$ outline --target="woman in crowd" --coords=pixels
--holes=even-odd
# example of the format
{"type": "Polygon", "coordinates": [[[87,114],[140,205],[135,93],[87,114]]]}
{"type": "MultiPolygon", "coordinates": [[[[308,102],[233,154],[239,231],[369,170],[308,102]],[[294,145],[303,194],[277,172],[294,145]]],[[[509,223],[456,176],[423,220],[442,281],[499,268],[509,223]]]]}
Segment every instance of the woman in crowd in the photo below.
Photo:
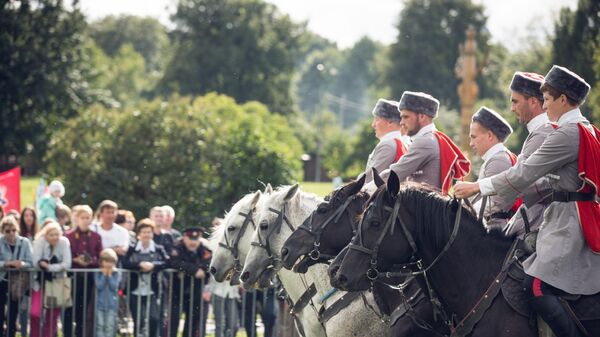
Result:
{"type": "Polygon", "coordinates": [[[55,336],[57,329],[57,319],[59,315],[59,308],[47,309],[43,308],[43,295],[44,283],[57,279],[66,277],[65,270],[71,267],[71,252],[69,240],[62,235],[62,230],[59,224],[52,221],[45,225],[36,235],[33,245],[33,265],[39,267],[43,271],[34,282],[33,287],[30,319],[31,319],[31,337],[46,336],[55,336]],[[42,332],[40,319],[43,311],[45,311],[44,323],[42,332]]]}
{"type": "MultiPolygon", "coordinates": [[[[73,219],[73,229],[65,235],[70,243],[72,262],[72,267],[80,269],[99,268],[99,256],[102,248],[101,238],[99,234],[90,230],[90,226],[93,218],[93,212],[89,205],[77,205],[72,209],[73,219]]],[[[74,274],[73,299],[73,307],[66,308],[64,318],[64,336],[93,336],[93,316],[94,277],[93,273],[82,272],[78,272],[74,274]],[[73,335],[73,316],[75,316],[75,332],[73,335]]]]}
{"type": "MultiPolygon", "coordinates": [[[[30,207],[26,207],[22,210],[19,222],[19,232],[22,237],[27,238],[32,243],[39,228],[37,218],[37,214],[34,208],[30,207]]],[[[29,313],[29,307],[31,298],[29,289],[21,299],[19,309],[19,317],[21,337],[27,337],[28,333],[29,313]]]]}
{"type": "Polygon", "coordinates": [[[159,271],[165,268],[168,256],[163,247],[153,242],[153,234],[155,225],[153,221],[146,218],[139,221],[136,228],[137,236],[137,241],[129,247],[123,261],[123,267],[138,272],[130,273],[130,289],[134,289],[129,293],[130,306],[134,322],[134,336],[138,336],[138,332],[146,325],[149,337],[155,337],[158,335],[160,318],[160,310],[157,301],[159,293],[159,283],[164,281],[159,276],[159,271]],[[149,311],[149,317],[146,315],[149,311]]]}
{"type": "MultiPolygon", "coordinates": [[[[0,272],[0,336],[4,336],[3,329],[5,318],[4,308],[8,301],[8,310],[6,311],[8,332],[8,337],[14,337],[16,333],[16,324],[19,302],[27,290],[19,287],[26,287],[21,277],[17,277],[18,274],[6,269],[18,270],[25,267],[32,268],[32,249],[30,241],[28,239],[18,235],[19,229],[17,221],[12,216],[7,216],[0,221],[0,230],[3,235],[0,239],[0,268],[4,268],[0,272]]],[[[21,274],[27,279],[29,275],[26,273],[21,274]]]]}

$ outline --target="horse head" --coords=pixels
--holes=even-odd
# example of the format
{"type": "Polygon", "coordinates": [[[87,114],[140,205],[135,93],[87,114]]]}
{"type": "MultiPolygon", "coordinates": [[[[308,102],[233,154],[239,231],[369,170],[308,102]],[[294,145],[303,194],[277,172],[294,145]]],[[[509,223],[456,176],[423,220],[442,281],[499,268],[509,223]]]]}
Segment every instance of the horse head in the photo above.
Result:
{"type": "Polygon", "coordinates": [[[357,226],[357,220],[368,197],[367,193],[361,192],[366,177],[364,174],[357,180],[349,183],[333,192],[311,213],[297,230],[286,240],[281,251],[282,261],[284,267],[304,274],[310,266],[323,261],[327,261],[337,255],[348,243],[351,239],[357,226]]]}
{"type": "Polygon", "coordinates": [[[282,187],[266,198],[259,211],[260,216],[257,228],[254,232],[250,249],[240,278],[245,287],[249,287],[260,279],[262,283],[272,277],[281,267],[281,249],[284,243],[296,228],[315,208],[322,200],[314,195],[302,192],[297,184],[292,186],[282,187]]]}
{"type": "Polygon", "coordinates": [[[249,249],[252,235],[258,220],[258,211],[261,202],[268,195],[257,191],[245,196],[233,205],[223,221],[214,231],[211,240],[218,241],[218,246],[213,255],[210,267],[210,271],[218,282],[222,281],[229,278],[232,285],[239,284],[239,274],[241,271],[249,249]]]}

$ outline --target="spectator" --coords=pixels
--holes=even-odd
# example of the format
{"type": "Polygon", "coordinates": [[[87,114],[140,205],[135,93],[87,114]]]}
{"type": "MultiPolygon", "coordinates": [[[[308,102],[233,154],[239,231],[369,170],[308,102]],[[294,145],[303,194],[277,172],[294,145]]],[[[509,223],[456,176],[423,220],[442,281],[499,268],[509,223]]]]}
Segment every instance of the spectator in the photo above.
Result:
{"type": "Polygon", "coordinates": [[[47,282],[54,279],[67,277],[65,270],[71,267],[71,252],[69,240],[62,235],[62,230],[59,224],[55,222],[50,222],[37,233],[33,245],[33,265],[42,269],[43,275],[41,281],[39,276],[34,280],[31,307],[31,337],[38,337],[40,332],[40,319],[42,316],[42,311],[45,310],[45,313],[42,336],[54,336],[57,331],[57,321],[59,314],[59,308],[49,309],[43,308],[43,292],[44,286],[43,282],[47,282]]]}
{"type": "Polygon", "coordinates": [[[10,216],[14,218],[17,222],[17,224],[20,220],[20,214],[17,210],[13,209],[12,209],[7,212],[6,216],[10,216]]]}
{"type": "Polygon", "coordinates": [[[65,190],[64,185],[59,181],[55,180],[50,183],[48,188],[48,192],[42,197],[38,204],[38,213],[40,222],[44,222],[47,219],[57,221],[56,212],[57,207],[62,204],[61,198],[65,195],[65,190]]]}
{"type": "Polygon", "coordinates": [[[168,266],[179,271],[172,279],[172,284],[168,288],[172,291],[171,304],[170,336],[177,336],[177,332],[180,318],[182,313],[185,313],[186,320],[184,326],[184,331],[183,336],[204,336],[205,332],[203,327],[204,316],[208,315],[208,307],[209,299],[203,302],[203,297],[208,297],[203,292],[203,288],[210,263],[212,253],[202,245],[201,240],[202,230],[199,228],[189,228],[184,231],[182,239],[177,242],[171,252],[171,259],[168,266]]]}
{"type": "Polygon", "coordinates": [[[25,207],[21,213],[19,224],[20,235],[27,238],[32,242],[35,236],[35,235],[38,230],[37,215],[35,210],[31,207],[25,207]]]}
{"type": "Polygon", "coordinates": [[[100,272],[96,272],[94,276],[96,287],[96,305],[95,316],[96,332],[95,337],[116,337],[117,314],[118,310],[118,290],[120,279],[120,275],[115,268],[118,258],[114,250],[107,248],[100,253],[100,272]]]}
{"type": "Polygon", "coordinates": [[[175,219],[175,211],[172,207],[168,205],[166,205],[162,206],[165,216],[164,221],[164,225],[163,230],[168,233],[170,233],[175,241],[180,239],[183,235],[177,229],[173,228],[173,224],[175,219]]]}
{"type": "MultiPolygon", "coordinates": [[[[37,215],[35,209],[31,207],[26,207],[22,210],[19,225],[19,231],[21,236],[27,238],[31,242],[33,241],[36,234],[39,229],[37,219],[37,215]]],[[[19,309],[19,317],[21,337],[27,337],[29,321],[29,306],[31,298],[29,291],[22,297],[19,309]]]]}
{"type": "Polygon", "coordinates": [[[211,281],[205,289],[210,290],[215,323],[215,337],[235,337],[238,329],[238,313],[237,302],[240,301],[239,287],[230,285],[229,282],[217,282],[211,276],[211,281]]]}
{"type": "Polygon", "coordinates": [[[135,223],[135,219],[134,215],[131,211],[125,210],[119,210],[116,218],[115,223],[119,225],[127,230],[129,234],[130,244],[136,241],[136,235],[134,231],[135,223]]]}
{"type": "Polygon", "coordinates": [[[65,233],[70,229],[71,213],[71,209],[67,206],[63,204],[57,206],[56,211],[56,215],[57,221],[61,227],[63,231],[63,233],[65,233]]]}
{"type": "Polygon", "coordinates": [[[154,206],[150,211],[150,219],[155,223],[154,232],[154,242],[159,245],[163,246],[166,251],[169,252],[173,249],[174,242],[173,236],[169,233],[163,230],[163,228],[165,221],[165,212],[163,208],[159,206],[154,206]]]}
{"type": "Polygon", "coordinates": [[[141,219],[136,228],[138,239],[136,243],[130,246],[123,261],[124,268],[136,271],[138,271],[130,274],[130,284],[132,290],[129,297],[131,310],[134,322],[134,336],[137,336],[139,331],[144,325],[148,327],[149,337],[156,337],[159,329],[160,315],[160,311],[157,300],[159,293],[159,283],[163,281],[160,277],[159,271],[165,268],[168,257],[164,248],[153,241],[153,236],[155,225],[152,219],[141,219]],[[149,317],[146,315],[149,311],[149,317]]]}
{"type": "Polygon", "coordinates": [[[117,204],[113,201],[109,200],[105,200],[100,203],[97,212],[97,217],[99,222],[95,223],[92,227],[92,230],[99,234],[102,240],[102,248],[112,248],[116,252],[118,256],[124,256],[128,250],[129,242],[129,236],[127,230],[119,225],[115,224],[118,208],[117,204]]]}
{"type": "MultiPolygon", "coordinates": [[[[32,249],[30,241],[26,238],[18,235],[19,228],[16,220],[13,217],[7,216],[0,221],[0,229],[3,235],[0,239],[0,268],[17,270],[24,267],[32,267],[32,249]]],[[[13,293],[14,286],[25,286],[19,276],[22,275],[28,279],[30,275],[26,273],[20,274],[0,270],[0,328],[3,328],[5,319],[4,308],[8,301],[8,306],[7,310],[8,320],[7,324],[9,337],[14,337],[16,334],[16,322],[20,298],[17,296],[22,296],[26,290],[24,289],[18,289],[17,294],[13,293]],[[9,281],[11,288],[9,290],[9,281]]]]}
{"type": "MultiPolygon", "coordinates": [[[[87,205],[78,205],[73,208],[73,229],[65,235],[70,243],[72,262],[72,267],[82,269],[99,267],[99,256],[102,249],[101,238],[99,234],[90,230],[90,225],[92,221],[93,213],[92,209],[87,205]]],[[[86,272],[76,272],[73,278],[74,285],[72,289],[73,306],[65,309],[64,316],[64,336],[93,336],[93,324],[83,322],[92,322],[93,318],[92,310],[93,310],[94,289],[93,275],[86,272]],[[73,335],[73,314],[75,322],[75,330],[73,335]]]]}
{"type": "Polygon", "coordinates": [[[5,215],[3,206],[1,204],[0,206],[0,219],[3,219],[5,215]]]}

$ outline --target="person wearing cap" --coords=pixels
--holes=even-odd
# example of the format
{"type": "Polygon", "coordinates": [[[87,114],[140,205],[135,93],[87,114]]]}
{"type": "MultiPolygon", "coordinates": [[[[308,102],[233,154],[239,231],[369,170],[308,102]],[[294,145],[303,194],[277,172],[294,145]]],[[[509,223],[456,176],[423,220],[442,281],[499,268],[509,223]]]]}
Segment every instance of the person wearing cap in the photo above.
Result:
{"type": "Polygon", "coordinates": [[[375,136],[379,139],[379,143],[375,147],[368,158],[365,172],[366,176],[366,183],[372,181],[372,168],[375,168],[379,173],[389,168],[391,164],[396,163],[406,151],[410,143],[410,138],[403,132],[400,124],[401,120],[398,108],[398,102],[384,99],[379,99],[372,112],[373,116],[373,121],[371,125],[375,132],[375,136]]]}
{"type": "Polygon", "coordinates": [[[600,293],[600,207],[597,188],[600,184],[600,173],[596,163],[600,155],[600,132],[582,114],[579,108],[584,102],[591,87],[579,76],[566,68],[555,65],[547,74],[541,87],[544,97],[544,106],[551,121],[557,122],[558,128],[548,135],[541,147],[525,160],[506,171],[475,183],[458,183],[455,187],[455,197],[464,198],[479,192],[483,195],[497,195],[506,199],[513,199],[539,178],[548,174],[554,178],[549,180],[553,190],[536,242],[536,251],[522,263],[527,275],[524,284],[531,308],[537,312],[551,328],[556,336],[583,336],[556,296],[564,292],[572,294],[589,295],[600,293]]]}
{"type": "Polygon", "coordinates": [[[204,285],[209,279],[207,275],[212,255],[211,251],[202,244],[203,229],[196,227],[185,229],[181,239],[177,241],[171,250],[170,255],[169,267],[177,271],[169,282],[169,288],[172,293],[171,300],[170,335],[176,337],[181,313],[185,312],[184,336],[205,336],[204,325],[208,312],[209,293],[204,293],[204,285]]]}
{"type": "MultiPolygon", "coordinates": [[[[543,95],[540,89],[544,79],[544,75],[528,72],[515,72],[510,85],[511,95],[511,110],[515,115],[519,123],[526,126],[528,133],[516,161],[523,161],[533,154],[542,144],[548,135],[555,130],[546,113],[543,108],[543,95]]],[[[534,183],[522,193],[522,201],[525,206],[527,220],[531,231],[536,231],[542,223],[543,215],[547,205],[547,200],[552,190],[548,182],[547,178],[543,177],[534,183]]],[[[526,227],[521,212],[517,212],[504,229],[505,235],[523,237],[526,227]]]]}
{"type": "MultiPolygon", "coordinates": [[[[470,127],[470,145],[477,155],[481,157],[484,161],[479,171],[478,180],[497,174],[506,170],[513,166],[516,161],[516,156],[505,147],[504,143],[513,131],[509,123],[499,114],[495,111],[484,106],[482,107],[473,115],[470,127]]],[[[475,201],[475,204],[481,203],[483,210],[481,210],[481,206],[475,205],[475,210],[479,212],[484,211],[481,215],[486,221],[487,228],[498,228],[503,229],[507,222],[514,215],[515,209],[521,204],[503,200],[495,196],[491,196],[484,200],[475,201]]]]}
{"type": "MultiPolygon", "coordinates": [[[[391,165],[390,170],[394,171],[401,181],[408,180],[427,184],[447,194],[452,184],[453,179],[459,179],[468,174],[470,170],[470,162],[448,136],[436,129],[433,120],[438,115],[439,101],[429,94],[418,92],[404,91],[398,106],[401,117],[401,125],[407,129],[407,134],[411,137],[412,143],[407,153],[402,156],[398,162],[391,165]]],[[[386,177],[389,172],[384,172],[381,176],[386,177]]]]}
{"type": "Polygon", "coordinates": [[[38,203],[37,210],[38,215],[41,223],[44,223],[48,219],[55,221],[58,221],[56,214],[57,207],[63,204],[61,199],[65,193],[65,188],[63,184],[57,180],[53,180],[48,187],[48,192],[42,197],[38,203]]]}

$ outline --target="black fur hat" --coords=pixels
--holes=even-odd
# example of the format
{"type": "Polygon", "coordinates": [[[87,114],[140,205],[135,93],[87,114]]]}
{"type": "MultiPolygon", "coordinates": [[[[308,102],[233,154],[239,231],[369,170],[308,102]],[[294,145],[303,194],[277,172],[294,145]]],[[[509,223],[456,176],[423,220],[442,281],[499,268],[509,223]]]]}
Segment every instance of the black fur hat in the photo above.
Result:
{"type": "Polygon", "coordinates": [[[496,135],[501,142],[504,142],[513,131],[513,130],[509,123],[499,114],[495,111],[487,107],[483,106],[472,116],[472,121],[480,124],[489,130],[496,135]]]}
{"type": "Polygon", "coordinates": [[[536,73],[524,72],[515,72],[510,85],[510,89],[525,95],[538,98],[539,100],[543,101],[543,95],[540,88],[544,80],[544,76],[536,73]]]}
{"type": "Polygon", "coordinates": [[[566,68],[560,66],[554,65],[545,77],[544,83],[546,83],[555,89],[564,94],[569,98],[575,101],[579,105],[583,104],[590,90],[590,86],[583,78],[566,68]]]}
{"type": "Polygon", "coordinates": [[[434,118],[437,117],[439,106],[439,101],[432,96],[428,94],[421,92],[417,92],[405,91],[402,96],[399,105],[398,110],[406,109],[417,113],[421,113],[425,114],[434,118]]]}
{"type": "Polygon", "coordinates": [[[400,114],[398,108],[398,102],[396,101],[388,100],[380,98],[377,102],[372,112],[373,115],[379,117],[389,120],[396,123],[400,123],[400,114]]]}

